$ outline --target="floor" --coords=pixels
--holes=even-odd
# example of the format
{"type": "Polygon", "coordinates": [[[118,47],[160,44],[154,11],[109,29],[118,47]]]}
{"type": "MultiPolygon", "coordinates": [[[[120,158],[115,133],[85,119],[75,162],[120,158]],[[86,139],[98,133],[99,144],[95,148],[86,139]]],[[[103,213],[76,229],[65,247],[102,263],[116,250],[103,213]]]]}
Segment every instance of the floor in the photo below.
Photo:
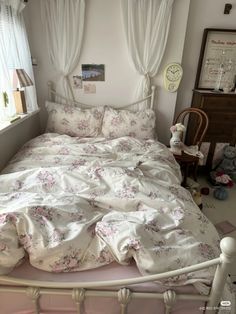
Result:
{"type": "MultiPolygon", "coordinates": [[[[232,188],[227,188],[228,194],[228,198],[225,200],[219,200],[214,197],[213,194],[215,187],[213,187],[203,175],[198,178],[198,182],[201,188],[204,187],[208,187],[210,191],[209,195],[202,195],[202,202],[203,206],[202,210],[205,215],[209,218],[214,225],[218,223],[226,220],[236,227],[236,182],[232,188]]],[[[232,281],[236,281],[236,261],[233,267],[232,266],[231,273],[232,281]]],[[[222,235],[224,236],[231,236],[236,238],[236,230],[235,231],[222,235]]]]}

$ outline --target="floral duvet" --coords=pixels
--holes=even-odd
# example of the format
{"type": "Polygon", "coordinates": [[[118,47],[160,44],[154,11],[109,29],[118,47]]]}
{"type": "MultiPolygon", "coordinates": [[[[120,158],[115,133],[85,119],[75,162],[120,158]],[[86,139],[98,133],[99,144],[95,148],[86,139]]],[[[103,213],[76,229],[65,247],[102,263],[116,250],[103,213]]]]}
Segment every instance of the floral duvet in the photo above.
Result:
{"type": "MultiPolygon", "coordinates": [[[[153,274],[180,268],[213,258],[219,255],[219,239],[214,227],[195,205],[189,192],[180,186],[180,173],[179,168],[172,155],[165,146],[155,140],[139,140],[129,137],[107,140],[103,138],[83,139],[50,133],[46,133],[28,142],[9,163],[0,176],[0,274],[7,274],[27,256],[34,267],[50,272],[67,272],[83,270],[98,267],[116,261],[121,264],[127,264],[133,258],[136,262],[137,266],[142,274],[153,274]]],[[[200,271],[166,281],[169,284],[204,283],[208,283],[212,275],[212,271],[200,271]]]]}

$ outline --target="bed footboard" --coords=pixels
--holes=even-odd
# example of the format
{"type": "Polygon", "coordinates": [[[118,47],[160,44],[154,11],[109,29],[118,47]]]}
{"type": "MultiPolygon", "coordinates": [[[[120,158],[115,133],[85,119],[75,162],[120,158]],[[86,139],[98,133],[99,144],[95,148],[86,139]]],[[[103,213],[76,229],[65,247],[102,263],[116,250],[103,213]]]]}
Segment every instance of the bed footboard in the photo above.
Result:
{"type": "Polygon", "coordinates": [[[174,305],[177,300],[189,300],[202,301],[206,302],[205,314],[213,313],[217,311],[228,275],[230,267],[236,261],[236,239],[229,237],[222,239],[220,245],[222,253],[218,258],[205,262],[173,271],[167,272],[160,274],[134,278],[111,281],[81,282],[76,283],[64,282],[57,283],[53,282],[20,279],[7,276],[0,276],[0,281],[8,284],[6,285],[0,285],[0,292],[19,293],[25,293],[31,299],[35,314],[40,314],[40,295],[67,295],[71,296],[75,304],[76,310],[78,314],[82,314],[82,307],[86,297],[113,297],[117,298],[120,305],[120,314],[126,314],[128,306],[132,299],[142,298],[149,299],[162,299],[165,305],[165,314],[171,313],[174,305]],[[213,281],[211,290],[208,296],[196,294],[178,294],[173,290],[168,290],[163,293],[133,292],[126,287],[136,283],[152,282],[168,278],[211,267],[217,265],[217,267],[213,281]],[[119,291],[108,290],[107,287],[119,287],[119,291]]]}

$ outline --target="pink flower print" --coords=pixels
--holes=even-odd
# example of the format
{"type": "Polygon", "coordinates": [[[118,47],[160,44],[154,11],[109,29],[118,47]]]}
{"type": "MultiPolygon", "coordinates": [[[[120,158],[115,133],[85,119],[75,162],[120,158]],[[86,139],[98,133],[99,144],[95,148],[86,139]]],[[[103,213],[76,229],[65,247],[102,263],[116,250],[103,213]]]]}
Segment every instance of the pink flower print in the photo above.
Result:
{"type": "Polygon", "coordinates": [[[137,187],[125,184],[123,184],[122,189],[117,191],[117,196],[123,199],[124,198],[134,198],[138,192],[138,191],[137,187]]]}
{"type": "Polygon", "coordinates": [[[198,246],[198,248],[200,252],[200,253],[204,258],[208,259],[212,259],[216,257],[216,256],[212,247],[209,245],[205,243],[200,243],[198,246]]]}
{"type": "Polygon", "coordinates": [[[102,172],[105,170],[101,167],[94,167],[96,168],[91,168],[88,170],[88,174],[91,179],[93,180],[97,180],[102,178],[102,172]]]}
{"type": "Polygon", "coordinates": [[[103,236],[107,237],[111,237],[115,235],[118,231],[115,227],[108,223],[104,222],[98,222],[96,226],[95,231],[102,234],[103,236]]]}
{"type": "Polygon", "coordinates": [[[123,122],[121,117],[117,116],[119,117],[113,117],[111,120],[111,125],[114,126],[118,126],[123,122]]]}
{"type": "Polygon", "coordinates": [[[7,214],[1,214],[0,217],[0,224],[4,224],[7,220],[6,217],[7,219],[7,214]]]}
{"type": "Polygon", "coordinates": [[[81,212],[72,212],[74,213],[69,213],[70,221],[73,222],[77,222],[81,221],[84,217],[84,214],[81,212]]]}
{"type": "Polygon", "coordinates": [[[149,220],[145,225],[145,229],[149,231],[156,232],[160,231],[159,227],[157,225],[158,222],[157,219],[151,219],[153,220],[149,220]]]}
{"type": "Polygon", "coordinates": [[[4,242],[0,242],[0,252],[6,251],[7,247],[7,246],[4,242]]]}
{"type": "Polygon", "coordinates": [[[76,159],[78,160],[74,160],[71,165],[69,169],[70,170],[78,169],[82,166],[86,164],[86,160],[82,159],[76,159]]]}
{"type": "Polygon", "coordinates": [[[43,184],[43,187],[47,188],[45,189],[50,189],[54,186],[56,182],[54,177],[53,176],[51,172],[50,174],[50,172],[46,170],[47,171],[40,171],[38,175],[37,176],[38,180],[43,184]]]}
{"type": "Polygon", "coordinates": [[[97,262],[101,263],[102,264],[106,263],[108,264],[112,262],[113,260],[114,262],[114,259],[110,252],[107,248],[103,249],[102,249],[100,253],[98,259],[97,257],[97,262]]]}
{"type": "Polygon", "coordinates": [[[65,126],[69,125],[69,121],[67,119],[63,118],[61,122],[61,124],[65,126]]]}
{"type": "Polygon", "coordinates": [[[98,149],[97,148],[95,145],[89,145],[91,144],[87,145],[83,148],[83,151],[88,154],[92,154],[96,153],[98,149]]]}
{"type": "Polygon", "coordinates": [[[96,120],[100,120],[101,119],[103,114],[102,113],[102,112],[96,109],[93,111],[93,116],[96,120]]]}
{"type": "Polygon", "coordinates": [[[160,197],[159,193],[155,192],[151,192],[153,191],[149,192],[148,197],[153,200],[159,197],[160,197]]]}
{"type": "Polygon", "coordinates": [[[130,132],[129,131],[128,136],[132,137],[136,137],[137,136],[135,132],[130,132]]]}
{"type": "MultiPolygon", "coordinates": [[[[40,226],[45,226],[47,220],[52,222],[54,213],[55,210],[48,208],[45,206],[35,206],[37,207],[32,207],[30,210],[30,215],[34,220],[40,224],[40,226]]],[[[59,219],[60,218],[60,214],[56,214],[57,219],[59,219]]]]}
{"type": "Polygon", "coordinates": [[[55,243],[60,243],[63,239],[64,241],[65,237],[66,231],[62,231],[59,229],[55,228],[53,231],[52,235],[50,239],[51,241],[55,243]]]}
{"type": "Polygon", "coordinates": [[[130,145],[129,141],[125,140],[121,140],[118,145],[118,147],[119,151],[124,152],[129,152],[132,148],[131,143],[130,145]]]}
{"type": "Polygon", "coordinates": [[[77,134],[69,129],[66,129],[65,132],[65,134],[70,135],[68,136],[75,137],[76,135],[77,134]]]}
{"type": "Polygon", "coordinates": [[[2,224],[6,223],[11,222],[15,223],[16,221],[17,220],[15,215],[11,213],[7,213],[9,214],[1,214],[0,217],[0,223],[2,224]]]}
{"type": "Polygon", "coordinates": [[[68,263],[68,267],[71,268],[75,268],[73,267],[77,266],[78,262],[76,258],[71,258],[68,263]]]}
{"type": "Polygon", "coordinates": [[[183,219],[184,217],[184,211],[181,207],[178,207],[174,208],[171,212],[172,217],[177,221],[179,221],[183,219]]]}
{"type": "Polygon", "coordinates": [[[16,191],[22,189],[23,185],[23,182],[19,180],[16,180],[14,184],[13,190],[16,191]]]}
{"type": "Polygon", "coordinates": [[[63,147],[59,149],[58,154],[63,155],[67,155],[71,152],[70,151],[67,147],[63,147]]]}
{"type": "Polygon", "coordinates": [[[165,242],[161,240],[157,242],[156,241],[154,248],[154,252],[159,255],[160,254],[164,251],[167,250],[171,250],[169,247],[169,249],[165,247],[165,242]]]}
{"type": "Polygon", "coordinates": [[[57,261],[52,265],[50,265],[52,269],[53,272],[60,272],[64,271],[67,272],[75,270],[78,266],[79,268],[80,261],[80,257],[81,249],[77,249],[79,250],[73,250],[66,255],[63,256],[57,261]]]}
{"type": "Polygon", "coordinates": [[[133,249],[133,250],[137,251],[141,249],[141,245],[140,241],[136,239],[131,239],[131,237],[128,241],[128,247],[129,249],[133,249]]]}
{"type": "Polygon", "coordinates": [[[74,112],[74,107],[69,105],[64,105],[63,109],[65,113],[73,114],[74,112]]]}
{"type": "Polygon", "coordinates": [[[80,130],[86,130],[89,126],[89,124],[87,120],[80,120],[77,125],[77,128],[80,130]]]}
{"type": "Polygon", "coordinates": [[[23,246],[26,251],[30,253],[32,246],[32,241],[33,237],[32,234],[20,234],[19,237],[19,241],[22,246],[23,246]]]}

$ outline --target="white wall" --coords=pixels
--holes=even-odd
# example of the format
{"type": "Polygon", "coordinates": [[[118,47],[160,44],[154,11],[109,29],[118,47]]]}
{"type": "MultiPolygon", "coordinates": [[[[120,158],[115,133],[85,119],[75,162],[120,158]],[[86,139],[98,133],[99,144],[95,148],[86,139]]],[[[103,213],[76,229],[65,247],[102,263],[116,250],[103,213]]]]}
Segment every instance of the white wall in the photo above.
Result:
{"type": "Polygon", "coordinates": [[[39,114],[37,113],[32,115],[26,119],[20,122],[16,121],[16,123],[13,127],[0,132],[0,152],[1,150],[0,159],[0,171],[4,167],[9,160],[21,147],[25,143],[32,138],[38,136],[40,133],[40,127],[39,114]]]}
{"type": "Polygon", "coordinates": [[[213,0],[191,0],[188,23],[187,26],[186,39],[184,48],[183,63],[184,75],[178,93],[176,109],[177,112],[191,105],[192,95],[192,91],[194,87],[197,68],[201,45],[203,30],[206,28],[223,28],[236,29],[236,0],[231,1],[213,0]],[[225,15],[223,14],[225,3],[231,3],[233,7],[229,15],[225,15]]]}
{"type": "MultiPolygon", "coordinates": [[[[86,0],[86,19],[84,40],[80,63],[74,72],[74,74],[80,74],[80,64],[83,63],[105,63],[105,82],[96,82],[97,94],[85,94],[80,91],[76,91],[76,98],[83,102],[91,104],[125,104],[134,100],[134,92],[138,82],[139,76],[134,69],[130,61],[123,32],[120,5],[120,1],[114,0],[86,0]]],[[[170,62],[181,62],[190,0],[175,0],[174,3],[170,33],[167,45],[167,49],[163,60],[159,74],[153,82],[158,85],[155,107],[158,113],[157,124],[158,122],[158,136],[161,141],[168,143],[170,135],[169,128],[173,120],[177,93],[170,94],[163,89],[162,74],[164,66],[170,62]]],[[[42,106],[47,96],[47,88],[46,84],[48,80],[56,80],[56,74],[49,61],[46,46],[46,42],[44,29],[40,19],[40,1],[36,0],[29,0],[25,13],[32,55],[38,59],[38,66],[34,68],[38,99],[38,103],[42,106]]],[[[43,126],[45,123],[45,116],[42,110],[42,118],[43,126]]]]}

